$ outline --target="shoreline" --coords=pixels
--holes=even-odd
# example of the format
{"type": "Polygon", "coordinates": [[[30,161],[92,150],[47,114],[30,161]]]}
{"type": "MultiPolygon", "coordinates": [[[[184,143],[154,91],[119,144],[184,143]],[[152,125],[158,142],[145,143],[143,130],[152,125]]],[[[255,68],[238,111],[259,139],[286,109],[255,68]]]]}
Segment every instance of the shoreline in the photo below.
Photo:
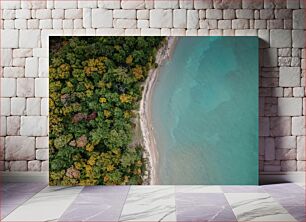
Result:
{"type": "Polygon", "coordinates": [[[147,169],[149,178],[149,185],[155,185],[157,181],[156,174],[156,169],[158,158],[158,152],[154,136],[152,123],[151,112],[151,106],[152,92],[159,74],[159,68],[165,61],[170,59],[175,48],[177,41],[177,37],[168,37],[166,43],[158,51],[156,55],[156,61],[155,61],[158,65],[158,67],[149,71],[148,76],[145,82],[141,100],[140,103],[139,120],[140,118],[140,126],[143,137],[143,145],[146,152],[146,155],[149,162],[147,165],[147,169]]]}

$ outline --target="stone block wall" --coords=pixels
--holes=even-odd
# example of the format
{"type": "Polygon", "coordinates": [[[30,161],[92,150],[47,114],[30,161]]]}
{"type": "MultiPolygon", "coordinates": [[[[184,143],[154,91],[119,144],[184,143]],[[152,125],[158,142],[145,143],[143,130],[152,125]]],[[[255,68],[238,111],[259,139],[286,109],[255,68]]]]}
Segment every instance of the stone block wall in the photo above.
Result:
{"type": "Polygon", "coordinates": [[[16,0],[3,0],[1,4],[1,104],[0,170],[12,171],[48,171],[48,35],[144,35],[205,36],[209,35],[240,36],[256,35],[260,37],[260,72],[259,149],[260,171],[276,172],[283,171],[300,171],[305,170],[305,117],[306,110],[305,89],[305,51],[304,46],[305,26],[304,19],[305,9],[304,0],[120,0],[50,0],[46,1],[16,0]]]}

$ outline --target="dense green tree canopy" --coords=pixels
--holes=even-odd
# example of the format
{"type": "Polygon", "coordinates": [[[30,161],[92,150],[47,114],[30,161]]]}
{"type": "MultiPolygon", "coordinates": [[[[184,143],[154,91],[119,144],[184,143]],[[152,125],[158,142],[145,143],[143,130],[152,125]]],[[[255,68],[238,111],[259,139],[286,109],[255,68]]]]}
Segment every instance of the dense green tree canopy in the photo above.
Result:
{"type": "Polygon", "coordinates": [[[163,37],[50,37],[50,63],[49,67],[50,87],[50,98],[49,102],[50,112],[49,123],[50,131],[49,135],[50,139],[50,185],[86,185],[109,184],[139,184],[143,183],[142,176],[145,170],[145,161],[142,156],[143,148],[139,145],[131,146],[134,127],[133,121],[136,117],[134,111],[138,109],[142,91],[142,85],[148,74],[148,71],[156,66],[155,61],[156,52],[165,40],[163,37]]]}

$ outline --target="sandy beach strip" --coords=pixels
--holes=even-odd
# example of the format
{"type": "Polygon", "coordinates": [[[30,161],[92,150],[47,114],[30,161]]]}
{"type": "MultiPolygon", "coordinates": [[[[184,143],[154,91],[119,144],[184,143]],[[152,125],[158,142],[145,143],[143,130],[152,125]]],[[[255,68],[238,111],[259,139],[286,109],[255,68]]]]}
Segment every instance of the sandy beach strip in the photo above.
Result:
{"type": "Polygon", "coordinates": [[[168,37],[167,43],[158,50],[156,57],[156,62],[158,65],[157,69],[150,70],[147,78],[145,82],[142,97],[140,104],[140,123],[141,129],[143,136],[144,147],[148,154],[149,165],[148,174],[149,172],[150,186],[158,183],[156,175],[157,164],[158,158],[158,151],[156,146],[156,142],[154,137],[153,130],[151,112],[151,106],[152,92],[156,82],[159,73],[159,69],[162,64],[168,59],[170,59],[173,52],[178,39],[175,37],[168,37]]]}

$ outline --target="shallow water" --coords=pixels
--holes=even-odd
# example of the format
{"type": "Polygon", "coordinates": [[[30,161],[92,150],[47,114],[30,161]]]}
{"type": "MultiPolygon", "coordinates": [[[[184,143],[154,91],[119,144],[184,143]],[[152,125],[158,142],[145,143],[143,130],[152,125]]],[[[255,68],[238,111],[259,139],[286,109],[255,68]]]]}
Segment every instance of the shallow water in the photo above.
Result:
{"type": "Polygon", "coordinates": [[[179,40],[171,60],[161,66],[160,73],[152,95],[152,122],[159,155],[157,177],[159,184],[258,184],[258,41],[257,37],[183,37],[179,40]]]}

